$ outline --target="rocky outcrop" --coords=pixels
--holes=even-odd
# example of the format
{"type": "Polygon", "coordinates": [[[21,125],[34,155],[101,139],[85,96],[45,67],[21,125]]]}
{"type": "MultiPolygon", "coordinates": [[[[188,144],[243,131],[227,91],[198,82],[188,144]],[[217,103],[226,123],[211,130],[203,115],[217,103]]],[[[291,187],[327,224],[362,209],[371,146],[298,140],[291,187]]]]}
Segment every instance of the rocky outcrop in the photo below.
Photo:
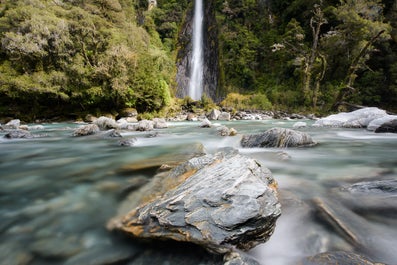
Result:
{"type": "Polygon", "coordinates": [[[6,130],[12,129],[10,130],[14,129],[18,129],[20,125],[20,120],[18,119],[14,119],[10,121],[1,127],[6,130]]]}
{"type": "Polygon", "coordinates": [[[156,182],[157,192],[141,202],[133,201],[141,205],[120,218],[116,218],[109,223],[108,227],[122,231],[135,237],[157,239],[170,239],[190,242],[200,245],[213,252],[222,254],[229,252],[235,247],[244,250],[248,250],[260,243],[267,241],[274,231],[275,223],[281,212],[276,190],[276,184],[269,170],[254,160],[241,155],[235,150],[229,150],[220,153],[193,158],[170,171],[156,176],[153,181],[156,182]]]}
{"type": "Polygon", "coordinates": [[[369,107],[346,113],[347,112],[343,112],[336,114],[331,115],[327,117],[317,120],[312,126],[327,127],[334,127],[355,128],[364,128],[369,127],[369,125],[372,121],[382,117],[387,116],[386,111],[380,109],[375,107],[369,107]]]}
{"type": "Polygon", "coordinates": [[[293,147],[298,147],[311,146],[316,144],[312,139],[311,136],[306,133],[284,128],[273,128],[268,130],[263,133],[250,135],[244,135],[241,141],[242,147],[246,147],[250,148],[255,147],[274,147],[278,148],[293,147]]]}
{"type": "Polygon", "coordinates": [[[23,130],[13,130],[4,135],[4,138],[9,139],[27,139],[34,138],[34,134],[33,136],[29,131],[23,130]]]}

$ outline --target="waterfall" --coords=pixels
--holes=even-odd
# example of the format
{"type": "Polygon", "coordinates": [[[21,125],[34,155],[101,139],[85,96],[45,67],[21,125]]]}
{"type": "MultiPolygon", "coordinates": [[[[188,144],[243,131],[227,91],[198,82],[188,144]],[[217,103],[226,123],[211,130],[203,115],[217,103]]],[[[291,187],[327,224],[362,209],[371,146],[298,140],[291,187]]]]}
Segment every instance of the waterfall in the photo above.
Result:
{"type": "Polygon", "coordinates": [[[199,100],[201,98],[203,91],[203,0],[195,0],[194,17],[193,25],[192,44],[192,55],[190,67],[191,71],[190,73],[189,92],[188,92],[190,97],[195,100],[199,100]]]}

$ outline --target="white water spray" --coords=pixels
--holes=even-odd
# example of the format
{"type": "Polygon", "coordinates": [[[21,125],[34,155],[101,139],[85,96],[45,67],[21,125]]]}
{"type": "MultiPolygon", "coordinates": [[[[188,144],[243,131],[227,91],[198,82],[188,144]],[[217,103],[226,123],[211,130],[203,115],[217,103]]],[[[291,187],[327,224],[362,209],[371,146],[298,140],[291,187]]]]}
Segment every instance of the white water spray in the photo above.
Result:
{"type": "Polygon", "coordinates": [[[193,49],[191,63],[191,69],[189,87],[189,96],[194,100],[200,100],[203,92],[203,0],[196,0],[195,3],[194,14],[192,43],[193,49]]]}

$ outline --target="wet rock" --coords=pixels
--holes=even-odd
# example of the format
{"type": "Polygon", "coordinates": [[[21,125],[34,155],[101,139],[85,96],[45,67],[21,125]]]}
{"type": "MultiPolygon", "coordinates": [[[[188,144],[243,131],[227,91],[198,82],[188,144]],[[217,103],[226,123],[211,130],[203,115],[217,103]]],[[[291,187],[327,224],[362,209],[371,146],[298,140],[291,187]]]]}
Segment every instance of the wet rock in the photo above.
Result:
{"type": "Polygon", "coordinates": [[[130,147],[134,146],[137,140],[135,137],[131,137],[133,138],[124,139],[120,139],[122,140],[118,141],[118,144],[121,146],[130,147]]]}
{"type": "Polygon", "coordinates": [[[10,121],[1,127],[6,130],[11,130],[18,129],[20,125],[20,120],[18,119],[14,119],[10,121]]]}
{"type": "Polygon", "coordinates": [[[101,246],[98,246],[90,248],[68,259],[63,265],[97,265],[120,264],[121,262],[125,262],[131,259],[139,253],[140,249],[133,246],[115,245],[105,245],[101,246]]]}
{"type": "Polygon", "coordinates": [[[346,190],[353,193],[363,193],[367,194],[371,193],[380,194],[387,196],[396,196],[397,194],[397,179],[392,179],[390,180],[378,180],[361,182],[353,184],[343,188],[346,190]]]}
{"type": "Polygon", "coordinates": [[[200,127],[203,128],[209,128],[213,125],[212,124],[207,118],[205,118],[201,120],[200,127]]]}
{"type": "Polygon", "coordinates": [[[314,201],[315,205],[318,209],[321,217],[339,233],[343,237],[350,242],[357,248],[363,250],[371,258],[375,258],[381,262],[388,263],[393,263],[397,258],[397,254],[389,251],[388,245],[397,243],[395,239],[397,235],[396,231],[388,229],[382,228],[369,222],[364,217],[360,216],[348,209],[343,205],[330,198],[315,198],[314,201]]]}
{"type": "Polygon", "coordinates": [[[377,128],[376,127],[375,133],[397,133],[397,119],[395,119],[388,122],[383,123],[382,125],[377,128]]]}
{"type": "Polygon", "coordinates": [[[25,250],[24,246],[16,245],[18,244],[12,243],[2,242],[2,244],[0,244],[0,263],[6,265],[29,265],[33,258],[33,256],[25,250]]]}
{"type": "Polygon", "coordinates": [[[229,128],[225,126],[221,126],[216,129],[218,134],[218,135],[223,136],[229,136],[230,132],[229,128]]]}
{"type": "Polygon", "coordinates": [[[4,138],[11,139],[27,139],[34,138],[34,134],[33,136],[29,131],[23,130],[15,130],[8,132],[5,136],[4,134],[4,138]]]}
{"type": "Polygon", "coordinates": [[[218,120],[223,121],[230,121],[231,117],[231,114],[228,112],[221,112],[219,116],[218,115],[218,120]]]}
{"type": "Polygon", "coordinates": [[[386,115],[378,118],[374,119],[368,124],[367,129],[371,131],[375,131],[378,128],[384,124],[392,121],[397,119],[397,115],[386,115]]]}
{"type": "Polygon", "coordinates": [[[108,223],[108,228],[119,230],[138,238],[167,239],[191,242],[202,246],[216,253],[225,253],[236,247],[243,250],[247,250],[269,239],[275,228],[275,222],[281,213],[276,191],[276,185],[269,170],[263,167],[254,160],[243,156],[234,151],[225,151],[220,153],[193,158],[177,167],[173,170],[156,178],[163,185],[159,185],[160,191],[146,199],[141,206],[131,211],[123,217],[114,219],[108,223]]]}
{"type": "Polygon", "coordinates": [[[263,133],[250,135],[244,135],[241,141],[242,147],[246,147],[250,148],[255,147],[275,147],[279,148],[290,147],[296,147],[311,146],[316,144],[312,139],[311,136],[306,133],[284,128],[273,128],[268,130],[263,133]]]}
{"type": "Polygon", "coordinates": [[[108,117],[102,116],[95,120],[94,124],[96,124],[101,130],[118,129],[119,127],[118,123],[113,119],[108,117]]]}
{"type": "Polygon", "coordinates": [[[320,253],[316,255],[303,259],[299,265],[329,265],[340,264],[349,265],[347,264],[356,265],[386,265],[382,263],[375,262],[364,256],[355,253],[342,251],[335,251],[333,252],[328,252],[320,253]]]}
{"type": "Polygon", "coordinates": [[[154,118],[153,121],[154,125],[152,126],[156,129],[159,129],[168,128],[168,125],[165,119],[163,118],[154,118]]]}
{"type": "Polygon", "coordinates": [[[258,261],[242,252],[238,252],[234,251],[234,252],[229,253],[224,256],[224,265],[260,265],[260,263],[258,261]]]}
{"type": "Polygon", "coordinates": [[[229,132],[229,136],[236,136],[238,132],[237,131],[236,129],[232,128],[230,128],[229,132]]]}
{"type": "Polygon", "coordinates": [[[315,126],[337,127],[352,128],[364,128],[368,126],[372,120],[383,117],[387,115],[386,111],[379,109],[375,107],[369,107],[346,113],[347,112],[343,112],[336,114],[334,114],[324,118],[318,120],[312,125],[315,126]]]}
{"type": "Polygon", "coordinates": [[[218,118],[221,113],[219,110],[215,109],[213,109],[208,116],[208,119],[211,120],[218,120],[218,118]]]}
{"type": "Polygon", "coordinates": [[[150,131],[154,129],[154,122],[149,120],[142,120],[140,121],[139,121],[137,126],[136,129],[138,131],[150,131]]]}
{"type": "Polygon", "coordinates": [[[75,130],[74,131],[72,135],[77,137],[82,136],[94,135],[100,131],[100,128],[95,124],[87,124],[89,125],[84,125],[80,127],[75,130]]]}

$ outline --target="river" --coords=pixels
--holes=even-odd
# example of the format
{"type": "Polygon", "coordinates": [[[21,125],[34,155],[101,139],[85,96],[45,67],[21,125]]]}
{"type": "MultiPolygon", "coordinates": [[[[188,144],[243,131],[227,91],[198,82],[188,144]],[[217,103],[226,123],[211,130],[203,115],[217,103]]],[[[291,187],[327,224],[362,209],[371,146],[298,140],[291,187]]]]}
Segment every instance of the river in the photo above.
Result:
{"type": "MultiPolygon", "coordinates": [[[[397,205],[397,189],[371,189],[349,192],[354,184],[375,181],[397,181],[397,134],[377,134],[361,129],[317,128],[310,126],[313,121],[305,120],[309,125],[299,130],[309,133],[318,144],[314,147],[285,149],[244,149],[239,146],[240,136],[228,137],[218,136],[214,128],[199,128],[199,122],[170,122],[168,128],[149,132],[121,132],[124,138],[136,137],[137,141],[131,148],[118,145],[120,139],[102,136],[72,137],[72,132],[80,124],[69,123],[43,124],[44,128],[31,132],[35,134],[45,134],[45,137],[30,139],[4,139],[6,132],[0,131],[0,262],[5,265],[22,264],[44,265],[61,264],[78,264],[85,260],[85,264],[196,264],[198,259],[203,264],[216,264],[217,258],[189,246],[180,254],[180,245],[165,244],[173,250],[164,253],[156,244],[138,242],[106,231],[106,222],[116,214],[118,206],[126,195],[149,180],[156,170],[152,168],[135,170],[131,165],[145,164],[159,157],[172,157],[183,152],[188,153],[193,144],[201,143],[207,153],[215,152],[222,147],[235,147],[242,153],[256,159],[264,166],[269,168],[279,185],[283,213],[279,219],[274,234],[268,242],[257,247],[248,253],[264,265],[283,265],[296,264],[303,257],[326,251],[344,250],[357,252],[387,264],[397,264],[397,234],[396,207],[388,208],[384,205],[397,205]],[[340,212],[340,219],[359,232],[359,238],[364,238],[365,245],[357,244],[332,226],[327,218],[320,214],[315,202],[319,200],[327,201],[330,197],[333,203],[348,211],[340,212]],[[359,220],[356,225],[350,220],[359,220]]],[[[241,134],[262,132],[273,127],[291,128],[296,121],[277,120],[221,122],[226,126],[235,128],[241,134]]]]}

